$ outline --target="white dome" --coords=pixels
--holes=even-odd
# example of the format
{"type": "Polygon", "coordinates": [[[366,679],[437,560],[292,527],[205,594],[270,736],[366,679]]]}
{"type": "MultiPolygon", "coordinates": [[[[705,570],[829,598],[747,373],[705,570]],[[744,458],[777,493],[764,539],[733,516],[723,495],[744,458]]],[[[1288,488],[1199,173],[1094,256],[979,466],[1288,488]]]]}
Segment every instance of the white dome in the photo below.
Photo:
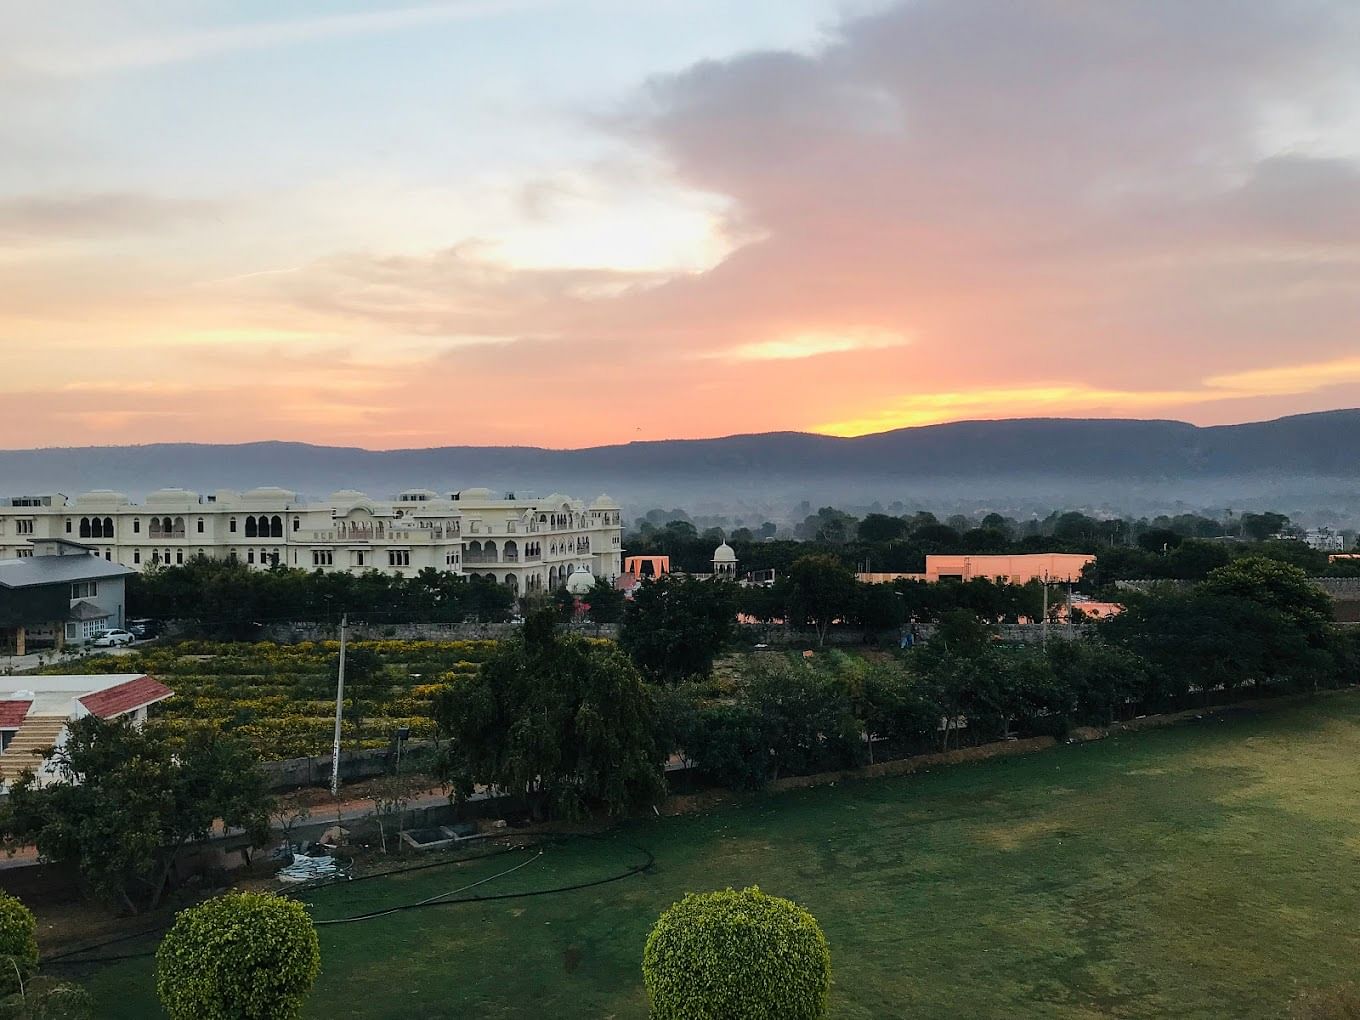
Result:
{"type": "Polygon", "coordinates": [[[476,487],[460,490],[457,494],[459,501],[484,501],[493,500],[495,497],[491,489],[482,487],[476,487]]]}
{"type": "Polygon", "coordinates": [[[714,563],[736,563],[737,557],[732,547],[724,542],[715,549],[712,559],[714,563]]]}
{"type": "Polygon", "coordinates": [[[620,509],[619,505],[610,497],[606,494],[601,494],[591,503],[590,508],[597,510],[615,510],[620,509]]]}
{"type": "Polygon", "coordinates": [[[583,595],[589,593],[594,587],[594,578],[588,571],[578,570],[569,576],[566,586],[568,592],[574,595],[583,595]]]}

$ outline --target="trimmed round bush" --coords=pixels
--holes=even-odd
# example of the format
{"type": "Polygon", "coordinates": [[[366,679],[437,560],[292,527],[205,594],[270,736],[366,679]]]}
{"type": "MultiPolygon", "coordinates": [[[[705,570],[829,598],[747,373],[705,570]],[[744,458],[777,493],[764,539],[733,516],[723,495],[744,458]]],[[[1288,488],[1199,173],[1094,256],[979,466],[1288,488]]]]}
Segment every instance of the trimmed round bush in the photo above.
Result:
{"type": "Polygon", "coordinates": [[[301,903],[269,894],[229,893],[180,912],[157,952],[157,993],[171,1020],[295,1020],[320,969],[320,952],[315,926],[301,903]]]}
{"type": "Polygon", "coordinates": [[[20,974],[25,981],[37,970],[38,950],[36,939],[36,921],[31,911],[18,899],[0,891],[0,995],[18,992],[20,988],[20,974]]]}
{"type": "Polygon", "coordinates": [[[737,891],[732,890],[688,895],[663,913],[649,935],[643,955],[643,974],[654,1020],[818,1020],[826,1015],[831,979],[830,950],[823,932],[811,913],[789,900],[763,894],[757,886],[737,891]]]}

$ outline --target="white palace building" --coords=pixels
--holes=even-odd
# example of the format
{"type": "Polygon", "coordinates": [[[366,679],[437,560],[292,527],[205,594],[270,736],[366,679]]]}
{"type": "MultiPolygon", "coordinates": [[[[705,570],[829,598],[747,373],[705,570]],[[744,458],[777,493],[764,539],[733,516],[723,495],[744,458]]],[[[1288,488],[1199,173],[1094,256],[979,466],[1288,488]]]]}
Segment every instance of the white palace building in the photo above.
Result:
{"type": "Polygon", "coordinates": [[[153,564],[182,564],[199,555],[237,561],[263,569],[275,564],[310,570],[414,574],[425,568],[486,576],[522,592],[554,589],[578,571],[613,581],[621,573],[621,508],[604,494],[589,504],[560,494],[539,498],[498,495],[485,488],[465,489],[445,496],[430,490],[405,490],[393,500],[375,500],[358,491],[339,491],[322,501],[303,500],[289,490],[270,487],[202,495],[178,488],[153,491],[139,505],[118,492],[98,490],[70,499],[60,494],[0,498],[0,559],[32,556],[34,540],[59,538],[84,543],[105,559],[139,571],[153,564]]]}

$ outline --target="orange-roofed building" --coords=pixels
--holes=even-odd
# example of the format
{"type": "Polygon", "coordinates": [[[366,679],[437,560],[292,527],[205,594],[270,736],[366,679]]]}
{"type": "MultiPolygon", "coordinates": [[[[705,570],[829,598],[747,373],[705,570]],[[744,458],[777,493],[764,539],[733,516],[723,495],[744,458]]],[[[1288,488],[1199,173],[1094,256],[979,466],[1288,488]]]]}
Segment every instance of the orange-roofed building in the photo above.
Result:
{"type": "Polygon", "coordinates": [[[46,760],[49,749],[66,741],[68,724],[89,714],[105,719],[129,718],[137,727],[145,723],[148,708],[174,695],[172,690],[149,675],[134,673],[101,675],[35,675],[0,678],[0,782],[11,783],[26,769],[33,769],[41,782],[51,782],[57,775],[46,760]]]}

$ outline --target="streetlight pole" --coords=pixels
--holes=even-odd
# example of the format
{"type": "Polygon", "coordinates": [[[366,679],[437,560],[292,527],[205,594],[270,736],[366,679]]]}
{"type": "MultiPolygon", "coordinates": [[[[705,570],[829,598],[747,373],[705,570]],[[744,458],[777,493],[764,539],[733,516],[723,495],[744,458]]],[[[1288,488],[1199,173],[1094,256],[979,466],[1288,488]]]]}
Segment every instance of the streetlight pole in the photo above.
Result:
{"type": "Polygon", "coordinates": [[[341,733],[346,654],[347,615],[343,613],[340,625],[340,644],[333,743],[332,756],[331,792],[333,797],[338,795],[341,741],[341,733]]]}

